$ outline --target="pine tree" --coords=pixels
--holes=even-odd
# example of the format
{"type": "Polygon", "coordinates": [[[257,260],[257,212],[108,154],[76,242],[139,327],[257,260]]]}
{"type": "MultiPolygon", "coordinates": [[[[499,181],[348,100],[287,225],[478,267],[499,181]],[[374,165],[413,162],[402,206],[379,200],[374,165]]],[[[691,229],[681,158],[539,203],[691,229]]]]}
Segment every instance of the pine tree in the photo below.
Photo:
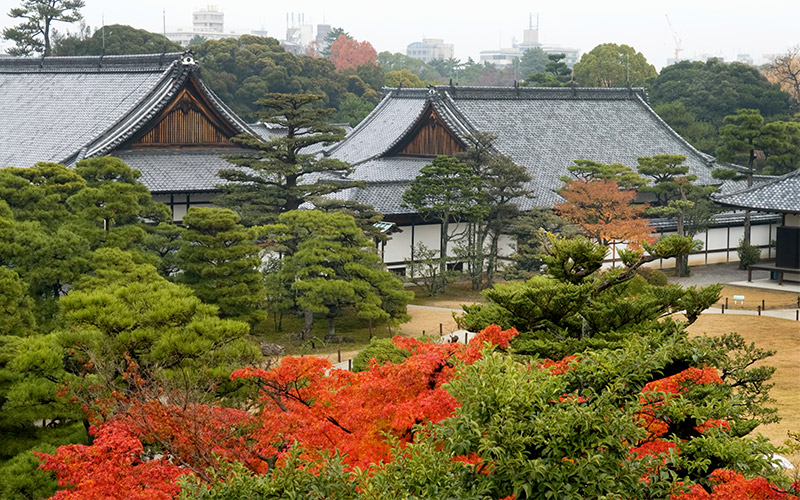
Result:
{"type": "Polygon", "coordinates": [[[25,20],[21,24],[3,30],[3,38],[14,42],[16,46],[8,50],[9,54],[19,56],[28,56],[34,53],[40,53],[45,56],[49,56],[51,51],[52,22],[74,22],[79,20],[83,17],[78,10],[84,6],[84,0],[23,0],[21,7],[12,8],[9,13],[9,17],[25,20]]]}
{"type": "MultiPolygon", "coordinates": [[[[278,224],[268,227],[270,239],[279,242],[287,253],[277,272],[281,278],[278,282],[283,283],[293,295],[298,308],[302,311],[323,316],[328,319],[327,340],[336,340],[335,319],[348,309],[354,309],[358,317],[370,320],[401,320],[406,318],[406,304],[413,298],[413,294],[403,290],[402,282],[386,270],[380,258],[353,218],[344,214],[307,210],[288,212],[280,216],[278,224]]],[[[306,330],[311,330],[307,323],[306,330]]]]}
{"type": "Polygon", "coordinates": [[[219,176],[229,183],[222,185],[223,194],[217,199],[219,203],[238,212],[246,225],[274,222],[279,214],[298,209],[303,203],[328,194],[335,193],[360,184],[342,179],[334,180],[324,177],[331,174],[340,177],[353,171],[348,164],[337,159],[321,157],[308,151],[312,146],[340,141],[344,138],[344,130],[328,124],[328,120],[336,110],[319,107],[323,96],[308,94],[283,94],[273,93],[256,102],[265,109],[260,115],[261,121],[281,126],[287,130],[287,135],[266,141],[254,136],[237,136],[233,141],[254,150],[254,152],[227,156],[228,161],[240,168],[220,170],[219,176]]]}
{"type": "MultiPolygon", "coordinates": [[[[653,179],[653,184],[639,190],[652,193],[656,196],[656,204],[648,209],[649,213],[665,217],[674,217],[677,224],[677,234],[691,238],[707,228],[717,210],[708,197],[718,189],[713,186],[701,186],[693,183],[698,177],[689,174],[689,167],[684,164],[686,158],[681,155],[654,155],[656,156],[639,158],[638,172],[642,175],[653,179]]],[[[688,254],[676,257],[676,271],[679,276],[685,276],[689,273],[688,254]]]]}
{"type": "Polygon", "coordinates": [[[239,223],[240,217],[233,211],[226,209],[191,207],[182,221],[187,228],[183,236],[183,241],[177,256],[182,273],[179,280],[189,286],[200,299],[209,304],[216,304],[219,308],[220,317],[236,319],[254,323],[267,317],[264,308],[265,292],[260,271],[261,261],[259,257],[260,249],[256,243],[257,233],[254,228],[246,228],[239,223]]]}
{"type": "Polygon", "coordinates": [[[481,184],[480,179],[470,167],[455,158],[448,156],[437,156],[430,165],[423,166],[417,177],[403,194],[403,201],[417,212],[423,219],[438,221],[441,225],[440,233],[439,264],[440,284],[437,288],[440,292],[444,290],[443,278],[447,273],[448,246],[451,241],[463,237],[463,231],[455,234],[450,231],[450,224],[472,219],[476,220],[486,215],[488,209],[479,190],[481,184]]]}

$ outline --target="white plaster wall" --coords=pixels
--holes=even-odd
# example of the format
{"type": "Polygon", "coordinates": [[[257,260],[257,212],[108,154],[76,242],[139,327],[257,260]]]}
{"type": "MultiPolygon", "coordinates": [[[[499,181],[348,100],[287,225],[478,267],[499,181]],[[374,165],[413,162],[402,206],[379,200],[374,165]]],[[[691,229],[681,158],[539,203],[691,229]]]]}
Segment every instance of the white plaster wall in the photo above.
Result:
{"type": "MultiPolygon", "coordinates": [[[[384,262],[391,264],[396,264],[401,263],[410,258],[410,252],[412,231],[410,226],[397,226],[403,231],[392,233],[383,250],[384,258],[384,262]]],[[[402,267],[400,264],[392,267],[402,267]]]]}

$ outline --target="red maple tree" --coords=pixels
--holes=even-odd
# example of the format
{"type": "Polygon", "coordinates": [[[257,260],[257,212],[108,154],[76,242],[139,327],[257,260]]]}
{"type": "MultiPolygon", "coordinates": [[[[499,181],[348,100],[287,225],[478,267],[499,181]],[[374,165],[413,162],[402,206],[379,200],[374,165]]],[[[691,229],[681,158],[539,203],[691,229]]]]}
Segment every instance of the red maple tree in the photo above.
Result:
{"type": "MultiPolygon", "coordinates": [[[[285,467],[293,445],[298,445],[306,459],[321,466],[335,453],[340,454],[349,468],[369,469],[394,460],[387,437],[402,445],[412,441],[419,424],[438,422],[453,415],[460,403],[442,387],[458,375],[458,364],[471,364],[482,358],[486,344],[505,349],[518,331],[492,325],[481,332],[467,344],[436,344],[398,336],[392,341],[409,355],[401,363],[378,364],[374,359],[366,371],[355,373],[333,368],[328,360],[311,357],[286,357],[276,369],[246,368],[234,372],[230,378],[255,384],[259,394],[256,412],[211,406],[169,404],[164,397],[127,398],[117,395],[105,407],[114,409],[94,416],[99,421],[91,428],[94,444],[62,446],[54,455],[41,454],[44,469],[55,472],[63,489],[56,494],[55,500],[110,499],[172,499],[179,494],[178,478],[190,474],[210,483],[209,469],[225,470],[225,464],[238,461],[256,473],[265,473],[272,467],[285,467]]],[[[713,367],[691,367],[676,374],[646,383],[640,393],[636,422],[648,432],[643,440],[630,444],[630,460],[661,456],[666,467],[669,455],[679,455],[684,444],[698,435],[681,435],[672,431],[669,405],[695,390],[723,382],[713,367]]],[[[794,500],[798,498],[761,478],[748,479],[736,472],[718,469],[710,475],[711,491],[694,484],[673,495],[673,500],[794,500]]],[[[546,360],[528,366],[556,377],[567,376],[584,362],[581,356],[569,356],[558,361],[546,360]]],[[[476,453],[453,458],[481,475],[494,475],[495,464],[476,453]]],[[[700,436],[707,432],[726,432],[730,427],[728,421],[710,418],[693,427],[700,436]]],[[[566,394],[551,404],[584,403],[590,399],[566,394]]]]}
{"type": "Polygon", "coordinates": [[[373,47],[368,41],[358,42],[357,40],[348,38],[343,33],[330,45],[330,60],[334,65],[337,71],[349,69],[354,69],[366,65],[372,65],[376,64],[377,58],[377,53],[373,47]]]}
{"type": "Polygon", "coordinates": [[[576,179],[567,183],[558,193],[566,200],[554,206],[557,214],[580,227],[588,237],[601,244],[608,244],[613,241],[623,241],[635,244],[645,241],[653,242],[652,231],[647,220],[640,217],[647,206],[633,203],[637,193],[633,190],[621,189],[616,182],[607,180],[590,180],[576,179]]]}

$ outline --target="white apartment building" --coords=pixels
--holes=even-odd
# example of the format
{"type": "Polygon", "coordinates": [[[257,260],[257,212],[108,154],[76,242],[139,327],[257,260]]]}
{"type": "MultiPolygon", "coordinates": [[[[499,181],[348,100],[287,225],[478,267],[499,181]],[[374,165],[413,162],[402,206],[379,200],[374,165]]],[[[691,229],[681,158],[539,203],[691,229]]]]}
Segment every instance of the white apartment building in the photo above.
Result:
{"type": "Polygon", "coordinates": [[[406,55],[423,61],[427,63],[436,60],[444,60],[454,58],[454,44],[445,44],[443,39],[424,38],[421,42],[413,42],[407,46],[406,55]]]}

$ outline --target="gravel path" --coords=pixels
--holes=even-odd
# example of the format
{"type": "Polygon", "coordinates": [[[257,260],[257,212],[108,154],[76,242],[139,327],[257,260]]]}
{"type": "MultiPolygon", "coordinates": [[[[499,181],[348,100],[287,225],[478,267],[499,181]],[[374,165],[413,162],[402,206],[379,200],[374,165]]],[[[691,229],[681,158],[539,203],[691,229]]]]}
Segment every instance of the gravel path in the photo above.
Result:
{"type": "Polygon", "coordinates": [[[685,277],[679,277],[669,276],[669,282],[679,284],[685,287],[694,285],[701,286],[706,286],[718,283],[728,283],[747,280],[747,271],[738,269],[738,262],[695,266],[690,267],[691,276],[685,277]]]}

